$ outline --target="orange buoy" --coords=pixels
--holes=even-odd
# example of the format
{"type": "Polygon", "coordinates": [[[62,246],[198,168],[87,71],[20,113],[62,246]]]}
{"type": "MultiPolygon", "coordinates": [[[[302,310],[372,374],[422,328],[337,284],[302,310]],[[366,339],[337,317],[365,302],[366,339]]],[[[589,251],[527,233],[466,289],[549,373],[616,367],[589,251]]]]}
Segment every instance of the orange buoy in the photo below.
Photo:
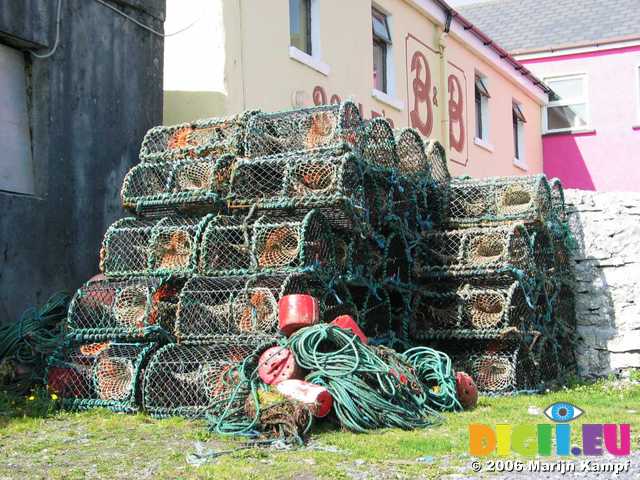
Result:
{"type": "Polygon", "coordinates": [[[342,315],[335,318],[330,324],[349,331],[357,336],[365,346],[368,344],[368,338],[360,328],[355,320],[349,315],[342,315]]]}
{"type": "Polygon", "coordinates": [[[276,385],[277,391],[287,398],[298,401],[308,406],[313,415],[320,418],[329,414],[333,404],[333,400],[330,394],[326,388],[302,380],[293,379],[282,381],[276,385]]]}
{"type": "Polygon", "coordinates": [[[277,346],[265,350],[260,357],[259,362],[258,373],[260,377],[266,384],[273,385],[285,380],[302,378],[302,371],[295,361],[293,354],[289,349],[277,346]]]}
{"type": "Polygon", "coordinates": [[[476,385],[471,376],[464,372],[456,372],[456,388],[458,400],[465,410],[473,409],[477,405],[478,397],[478,390],[476,385]]]}
{"type": "Polygon", "coordinates": [[[318,301],[310,295],[302,294],[293,294],[284,296],[278,301],[279,313],[279,329],[287,336],[289,336],[299,329],[305,327],[313,325],[318,323],[320,315],[318,301]]]}

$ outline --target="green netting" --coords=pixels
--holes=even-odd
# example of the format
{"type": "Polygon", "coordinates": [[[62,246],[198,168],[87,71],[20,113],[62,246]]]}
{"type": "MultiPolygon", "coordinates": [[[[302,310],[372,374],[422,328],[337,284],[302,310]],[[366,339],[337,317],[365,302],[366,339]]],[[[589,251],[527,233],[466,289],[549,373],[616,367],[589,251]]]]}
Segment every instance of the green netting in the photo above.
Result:
{"type": "Polygon", "coordinates": [[[212,217],[206,216],[201,218],[171,217],[164,217],[158,220],[143,220],[131,217],[119,220],[110,226],[104,238],[100,255],[100,270],[109,277],[154,276],[165,276],[169,275],[188,276],[196,271],[199,241],[203,230],[212,217]]]}
{"type": "Polygon", "coordinates": [[[244,337],[236,337],[227,341],[202,345],[169,344],[158,350],[152,357],[145,371],[143,402],[146,411],[155,416],[162,417],[177,415],[194,418],[204,416],[210,406],[216,402],[225,402],[238,384],[239,378],[233,368],[258,349],[276,342],[272,339],[244,337]]]}
{"type": "Polygon", "coordinates": [[[125,280],[97,280],[88,282],[75,293],[70,305],[66,325],[68,334],[87,340],[96,341],[121,338],[128,339],[152,336],[167,337],[173,334],[180,284],[159,279],[142,277],[125,280]]]}
{"type": "Polygon", "coordinates": [[[97,407],[102,407],[119,412],[134,412],[139,410],[141,406],[140,388],[143,370],[150,355],[157,346],[153,343],[120,343],[113,341],[107,341],[95,343],[88,343],[75,340],[67,340],[50,358],[46,376],[48,389],[59,396],[63,407],[72,410],[82,410],[97,407]]]}
{"type": "Polygon", "coordinates": [[[176,336],[179,342],[209,342],[218,340],[220,336],[276,335],[278,327],[278,301],[283,295],[303,293],[311,294],[319,298],[323,292],[324,286],[315,275],[295,273],[289,274],[242,276],[229,276],[217,278],[201,277],[193,277],[185,285],[180,295],[176,327],[176,336]]]}
{"type": "Polygon", "coordinates": [[[218,158],[203,158],[160,163],[142,163],[132,168],[125,177],[121,192],[122,206],[138,214],[148,217],[162,216],[172,214],[183,214],[190,215],[221,211],[226,207],[225,200],[228,193],[230,176],[237,158],[231,155],[224,155],[218,158]]]}
{"type": "Polygon", "coordinates": [[[158,126],[149,130],[143,140],[140,153],[140,161],[145,162],[161,162],[201,158],[229,154],[241,156],[244,154],[244,138],[247,121],[257,112],[249,111],[232,117],[207,119],[171,126],[158,126]]]}
{"type": "Polygon", "coordinates": [[[413,318],[411,332],[412,339],[420,341],[443,338],[478,339],[499,338],[510,332],[530,331],[535,321],[535,311],[519,282],[515,282],[494,285],[480,282],[462,282],[446,285],[436,284],[427,286],[416,294],[413,305],[413,318]]]}

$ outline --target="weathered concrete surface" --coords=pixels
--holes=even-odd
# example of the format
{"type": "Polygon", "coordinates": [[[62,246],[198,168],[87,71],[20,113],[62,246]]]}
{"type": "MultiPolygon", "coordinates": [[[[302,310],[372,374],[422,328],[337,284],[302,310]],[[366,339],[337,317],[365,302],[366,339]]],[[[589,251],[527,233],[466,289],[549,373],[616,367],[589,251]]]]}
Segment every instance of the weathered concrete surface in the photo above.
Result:
{"type": "MultiPolygon", "coordinates": [[[[63,0],[60,45],[52,58],[42,60],[30,57],[30,115],[36,196],[24,196],[0,192],[0,323],[15,320],[25,308],[44,301],[53,292],[64,289],[72,291],[97,271],[100,243],[107,226],[123,214],[119,204],[119,189],[125,173],[136,161],[141,140],[147,128],[162,122],[162,93],[163,39],[143,29],[95,1],[79,0],[63,0]]],[[[0,1],[0,41],[14,46],[23,43],[52,45],[55,37],[55,14],[57,0],[0,1]]],[[[160,32],[163,28],[164,0],[118,0],[112,4],[160,32]]]]}
{"type": "Polygon", "coordinates": [[[578,248],[574,257],[576,280],[576,312],[578,331],[582,339],[577,351],[579,373],[586,376],[603,375],[631,367],[640,367],[640,193],[602,193],[568,189],[565,193],[568,208],[570,225],[578,243],[578,248]]]}

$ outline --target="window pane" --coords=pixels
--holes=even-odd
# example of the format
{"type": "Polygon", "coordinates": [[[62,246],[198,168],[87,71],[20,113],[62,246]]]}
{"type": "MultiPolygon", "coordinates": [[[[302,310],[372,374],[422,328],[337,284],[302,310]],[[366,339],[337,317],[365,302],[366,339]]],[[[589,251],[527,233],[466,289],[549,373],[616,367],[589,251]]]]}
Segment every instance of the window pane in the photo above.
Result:
{"type": "Polygon", "coordinates": [[[512,117],[513,129],[513,135],[515,151],[514,154],[516,159],[519,159],[519,145],[518,136],[519,120],[515,112],[515,110],[512,117]]]}
{"type": "Polygon", "coordinates": [[[481,77],[477,76],[475,78],[475,86],[476,90],[479,94],[488,98],[490,98],[490,95],[486,86],[485,82],[481,77]]]}
{"type": "Polygon", "coordinates": [[[555,93],[559,99],[580,98],[584,96],[583,86],[584,86],[584,77],[574,77],[572,78],[566,78],[550,79],[546,82],[548,85],[555,93]]]}
{"type": "Polygon", "coordinates": [[[586,117],[586,104],[575,104],[577,105],[547,107],[547,122],[548,130],[576,128],[587,126],[586,117]]]}
{"type": "Polygon", "coordinates": [[[310,14],[310,0],[289,0],[290,32],[290,44],[295,47],[311,55],[310,26],[311,21],[310,14]]]}
{"type": "Polygon", "coordinates": [[[479,92],[476,89],[475,98],[475,110],[476,116],[475,114],[476,122],[476,138],[482,139],[483,132],[482,131],[482,98],[479,92]]]}
{"type": "Polygon", "coordinates": [[[387,74],[386,69],[386,46],[385,42],[375,41],[373,43],[373,78],[374,88],[385,93],[387,92],[386,78],[387,74]]]}
{"type": "Polygon", "coordinates": [[[387,20],[385,15],[375,10],[372,10],[372,25],[373,33],[374,37],[387,43],[391,43],[391,39],[389,30],[387,20]]]}

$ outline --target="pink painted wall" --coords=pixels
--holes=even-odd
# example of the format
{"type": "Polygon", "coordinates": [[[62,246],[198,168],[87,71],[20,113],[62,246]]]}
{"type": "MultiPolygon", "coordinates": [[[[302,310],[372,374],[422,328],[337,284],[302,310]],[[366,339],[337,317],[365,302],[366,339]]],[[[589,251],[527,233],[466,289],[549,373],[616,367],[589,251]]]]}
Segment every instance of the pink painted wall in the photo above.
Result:
{"type": "Polygon", "coordinates": [[[520,61],[540,78],[551,76],[583,73],[587,74],[588,104],[590,119],[587,132],[575,133],[547,134],[543,136],[544,172],[550,177],[559,177],[566,188],[577,188],[602,191],[640,191],[640,83],[638,75],[640,64],[640,46],[520,61]]]}

